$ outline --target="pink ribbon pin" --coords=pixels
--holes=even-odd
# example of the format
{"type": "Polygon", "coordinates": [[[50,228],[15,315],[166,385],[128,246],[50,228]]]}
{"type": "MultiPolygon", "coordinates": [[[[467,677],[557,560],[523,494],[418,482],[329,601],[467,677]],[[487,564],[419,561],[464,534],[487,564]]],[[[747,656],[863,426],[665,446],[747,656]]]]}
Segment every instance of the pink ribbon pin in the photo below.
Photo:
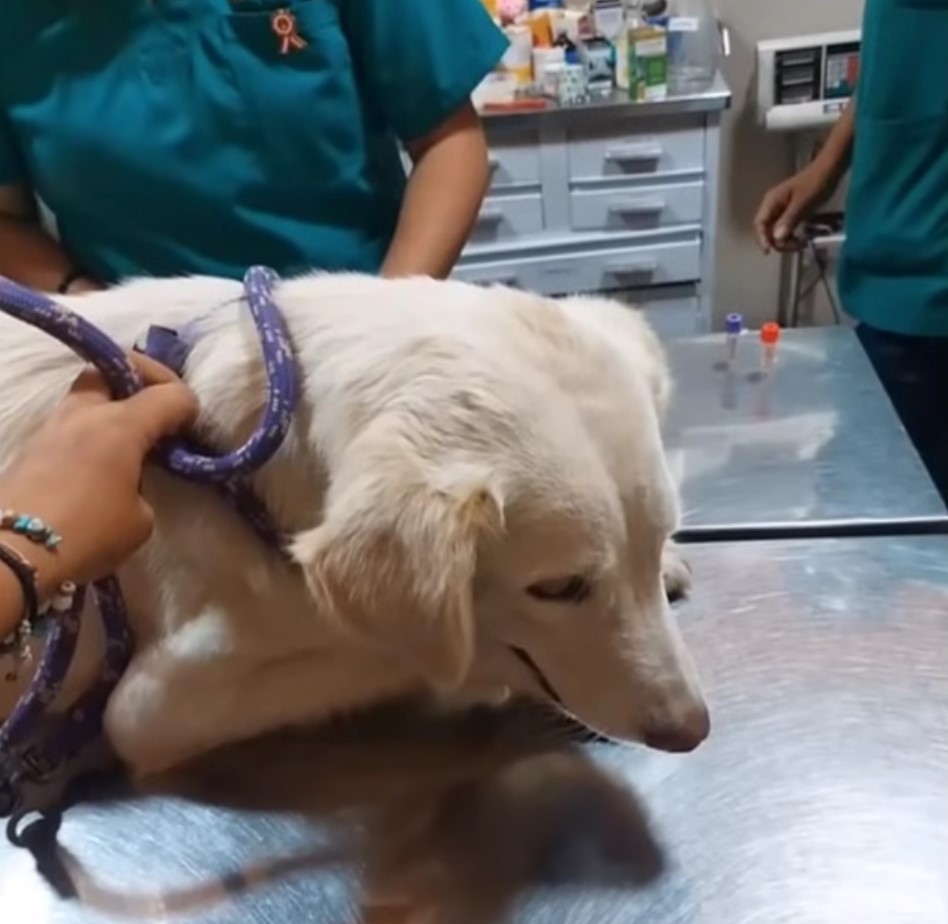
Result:
{"type": "Polygon", "coordinates": [[[293,13],[287,9],[282,9],[275,12],[271,18],[271,26],[274,32],[280,40],[280,55],[287,55],[291,49],[303,49],[308,43],[299,35],[297,21],[293,13]]]}

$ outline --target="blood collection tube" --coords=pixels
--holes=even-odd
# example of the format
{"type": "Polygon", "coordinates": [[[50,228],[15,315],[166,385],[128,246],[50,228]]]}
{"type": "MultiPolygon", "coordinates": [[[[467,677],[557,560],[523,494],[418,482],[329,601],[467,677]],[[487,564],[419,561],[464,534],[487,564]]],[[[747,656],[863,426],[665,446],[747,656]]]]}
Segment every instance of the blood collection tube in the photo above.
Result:
{"type": "Polygon", "coordinates": [[[726,360],[728,367],[734,363],[736,356],[738,341],[743,331],[743,319],[741,314],[737,313],[730,313],[725,320],[726,356],[726,360]]]}
{"type": "Polygon", "coordinates": [[[777,348],[781,334],[781,329],[778,323],[771,322],[763,325],[760,331],[761,353],[761,373],[766,376],[772,372],[776,361],[777,348]]]}

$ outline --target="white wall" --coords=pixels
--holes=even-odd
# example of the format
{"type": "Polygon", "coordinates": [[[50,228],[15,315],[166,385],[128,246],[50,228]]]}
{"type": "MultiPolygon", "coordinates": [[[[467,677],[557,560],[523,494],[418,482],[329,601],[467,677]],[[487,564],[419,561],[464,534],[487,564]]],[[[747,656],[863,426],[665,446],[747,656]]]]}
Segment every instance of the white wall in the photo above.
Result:
{"type": "Polygon", "coordinates": [[[758,40],[858,27],[864,0],[715,0],[715,6],[731,30],[732,56],[725,64],[725,73],[734,95],[732,110],[725,116],[722,158],[722,181],[715,309],[718,322],[727,312],[738,311],[756,321],[775,318],[780,272],[779,258],[762,256],[755,243],[750,225],[764,190],[787,175],[790,163],[785,140],[760,132],[755,123],[755,50],[758,40]]]}

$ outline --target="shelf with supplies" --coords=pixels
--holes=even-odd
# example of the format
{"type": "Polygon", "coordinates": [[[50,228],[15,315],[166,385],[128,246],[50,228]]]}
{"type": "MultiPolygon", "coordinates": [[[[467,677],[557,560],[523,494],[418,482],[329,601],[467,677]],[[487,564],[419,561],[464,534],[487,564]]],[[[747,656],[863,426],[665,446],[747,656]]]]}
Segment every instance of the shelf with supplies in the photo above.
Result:
{"type": "Polygon", "coordinates": [[[710,328],[714,250],[718,208],[720,121],[732,95],[720,76],[705,92],[651,102],[633,102],[617,95],[574,106],[550,106],[541,110],[489,114],[485,121],[490,151],[491,185],[474,232],[456,270],[455,277],[480,284],[510,284],[544,294],[609,293],[642,306],[662,336],[687,336],[710,328]]]}

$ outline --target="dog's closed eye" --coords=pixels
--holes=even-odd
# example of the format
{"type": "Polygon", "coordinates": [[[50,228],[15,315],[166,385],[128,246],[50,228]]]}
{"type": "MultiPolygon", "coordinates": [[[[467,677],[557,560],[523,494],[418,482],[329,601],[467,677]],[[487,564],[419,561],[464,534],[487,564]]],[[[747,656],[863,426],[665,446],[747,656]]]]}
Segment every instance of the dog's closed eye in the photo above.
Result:
{"type": "Polygon", "coordinates": [[[588,579],[579,575],[573,575],[567,577],[538,582],[531,585],[527,588],[527,593],[536,600],[544,602],[569,603],[577,604],[586,600],[591,593],[592,588],[588,579]]]}

